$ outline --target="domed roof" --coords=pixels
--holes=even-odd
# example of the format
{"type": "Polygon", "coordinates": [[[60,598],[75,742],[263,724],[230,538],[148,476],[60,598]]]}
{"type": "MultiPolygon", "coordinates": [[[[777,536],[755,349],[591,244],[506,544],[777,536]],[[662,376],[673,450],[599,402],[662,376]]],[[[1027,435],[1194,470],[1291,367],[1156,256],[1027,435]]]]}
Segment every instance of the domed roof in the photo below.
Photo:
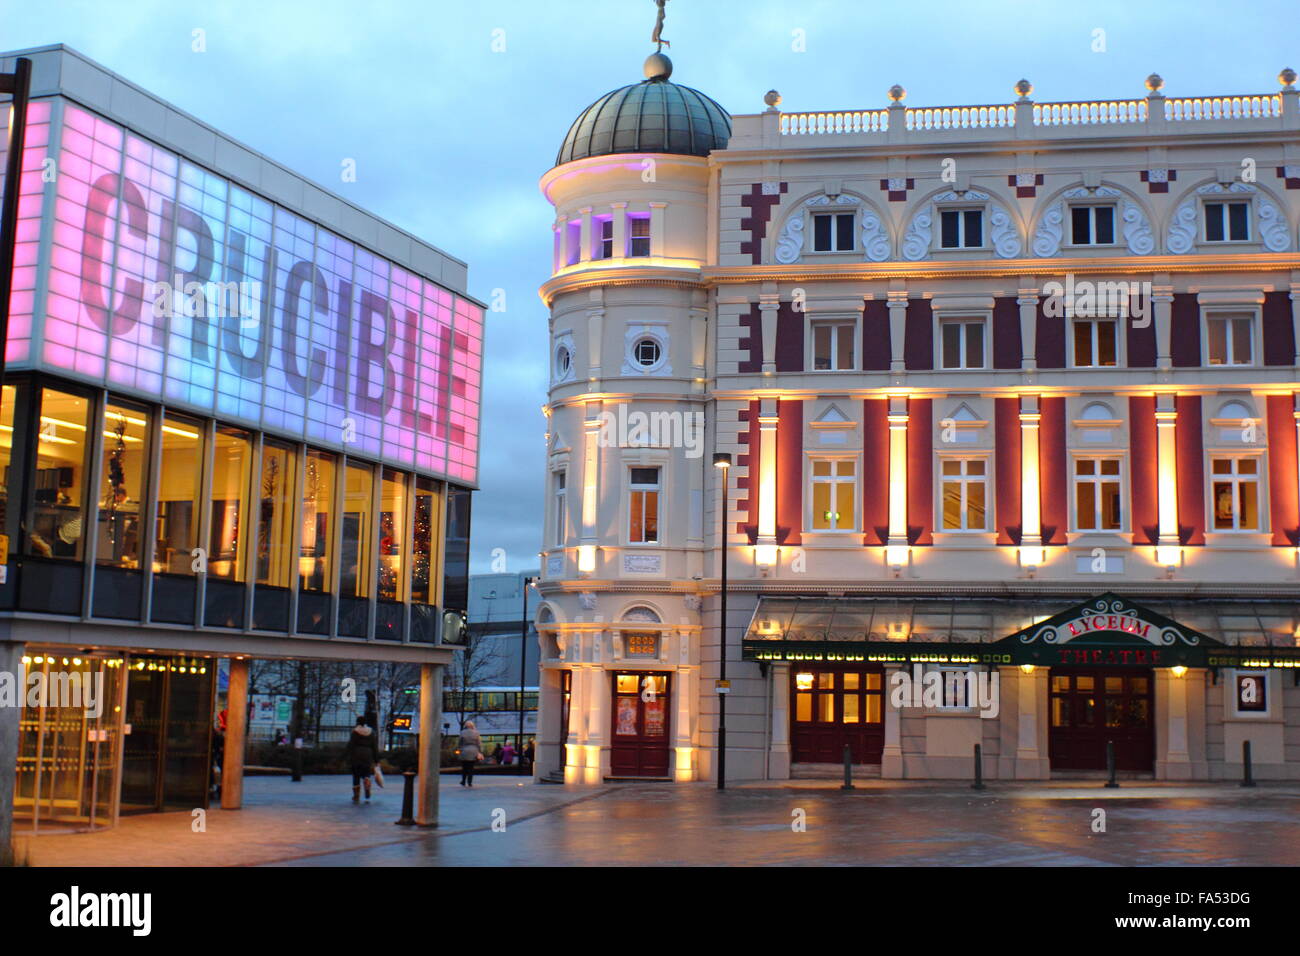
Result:
{"type": "Polygon", "coordinates": [[[594,156],[624,153],[659,153],[704,156],[716,148],[725,148],[731,134],[731,117],[717,102],[697,90],[670,82],[671,65],[663,54],[653,54],[646,64],[647,80],[616,89],[599,98],[574,121],[557,155],[556,165],[594,156]]]}

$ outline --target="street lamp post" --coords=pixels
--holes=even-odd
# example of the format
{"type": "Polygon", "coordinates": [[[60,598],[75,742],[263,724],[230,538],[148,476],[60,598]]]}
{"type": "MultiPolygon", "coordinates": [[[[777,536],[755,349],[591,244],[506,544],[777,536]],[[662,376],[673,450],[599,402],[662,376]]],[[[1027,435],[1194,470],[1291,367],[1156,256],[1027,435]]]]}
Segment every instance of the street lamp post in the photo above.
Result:
{"type": "Polygon", "coordinates": [[[526,656],[528,625],[527,605],[528,589],[535,586],[537,579],[524,577],[521,589],[522,599],[521,633],[519,708],[519,743],[518,747],[519,771],[521,775],[525,773],[523,756],[524,752],[525,714],[526,656]]]}
{"type": "Polygon", "coordinates": [[[726,500],[729,472],[733,457],[728,453],[714,453],[712,464],[721,471],[719,503],[719,539],[721,574],[720,599],[720,667],[717,685],[719,722],[718,727],[718,762],[717,789],[725,789],[726,748],[726,697],[729,687],[726,677],[727,651],[727,561],[726,500]]]}

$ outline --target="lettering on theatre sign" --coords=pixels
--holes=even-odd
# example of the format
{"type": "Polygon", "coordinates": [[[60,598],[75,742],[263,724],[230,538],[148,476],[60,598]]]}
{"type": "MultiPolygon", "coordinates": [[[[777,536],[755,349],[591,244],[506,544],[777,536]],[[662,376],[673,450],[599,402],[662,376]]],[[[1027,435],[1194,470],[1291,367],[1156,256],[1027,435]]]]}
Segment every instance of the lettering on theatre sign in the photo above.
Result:
{"type": "Polygon", "coordinates": [[[44,273],[45,301],[11,328],[9,360],[64,371],[84,380],[185,407],[470,482],[476,479],[483,310],[480,306],[228,180],[65,100],[33,104],[25,168],[39,171],[47,156],[56,160],[57,176],[44,186],[38,171],[23,176],[28,231],[40,224],[39,211],[53,202],[53,225],[34,273],[44,273]]]}

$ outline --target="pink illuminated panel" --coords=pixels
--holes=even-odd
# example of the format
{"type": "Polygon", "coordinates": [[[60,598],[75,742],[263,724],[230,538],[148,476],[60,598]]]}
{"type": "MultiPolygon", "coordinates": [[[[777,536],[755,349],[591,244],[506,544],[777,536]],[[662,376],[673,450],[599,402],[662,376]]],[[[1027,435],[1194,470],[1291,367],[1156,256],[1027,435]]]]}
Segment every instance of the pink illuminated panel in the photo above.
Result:
{"type": "Polygon", "coordinates": [[[42,192],[41,165],[47,154],[57,157],[44,327],[37,364],[150,398],[467,482],[477,481],[483,309],[302,217],[64,100],[61,140],[49,145],[50,100],[32,105],[23,188],[25,203],[8,353],[10,360],[27,358],[30,350],[42,192]]]}
{"type": "MultiPolygon", "coordinates": [[[[44,186],[42,174],[49,138],[50,103],[46,102],[29,103],[19,194],[18,224],[15,240],[15,254],[11,293],[9,324],[5,355],[7,362],[20,362],[29,358],[36,286],[41,217],[44,186]]],[[[7,141],[8,126],[11,110],[7,107],[1,110],[4,125],[0,127],[0,147],[7,141]]],[[[3,183],[7,160],[5,149],[0,148],[0,183],[3,183]]]]}

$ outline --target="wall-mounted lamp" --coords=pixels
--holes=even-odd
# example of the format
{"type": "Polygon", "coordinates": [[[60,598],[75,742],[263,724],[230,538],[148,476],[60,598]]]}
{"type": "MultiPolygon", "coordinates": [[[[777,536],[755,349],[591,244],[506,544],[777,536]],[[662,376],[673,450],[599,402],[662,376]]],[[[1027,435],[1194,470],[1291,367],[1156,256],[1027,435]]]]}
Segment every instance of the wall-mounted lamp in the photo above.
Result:
{"type": "Polygon", "coordinates": [[[1029,578],[1034,578],[1037,568],[1045,563],[1045,549],[1040,546],[1024,546],[1019,549],[1018,554],[1019,563],[1029,578]]]}
{"type": "Polygon", "coordinates": [[[578,568],[580,572],[587,573],[593,572],[596,567],[596,546],[592,545],[580,545],[578,548],[578,568]]]}
{"type": "Polygon", "coordinates": [[[757,545],[754,552],[756,564],[761,568],[769,568],[773,566],[777,563],[778,555],[778,548],[774,545],[757,545]]]}
{"type": "Polygon", "coordinates": [[[1156,546],[1155,551],[1155,560],[1158,565],[1165,567],[1167,576],[1172,578],[1181,561],[1182,555],[1181,548],[1176,546],[1156,546]]]}
{"type": "Polygon", "coordinates": [[[901,576],[901,571],[903,566],[909,563],[910,553],[910,548],[906,546],[896,545],[885,547],[885,556],[886,564],[889,565],[895,577],[901,576]]]}
{"type": "Polygon", "coordinates": [[[1181,678],[1187,673],[1187,668],[1182,665],[1176,665],[1171,668],[1172,673],[1175,678],[1181,678]]]}
{"type": "Polygon", "coordinates": [[[1028,675],[1033,673],[1035,669],[1035,665],[1031,664],[1020,664],[1020,669],[1023,673],[1028,675]]]}

